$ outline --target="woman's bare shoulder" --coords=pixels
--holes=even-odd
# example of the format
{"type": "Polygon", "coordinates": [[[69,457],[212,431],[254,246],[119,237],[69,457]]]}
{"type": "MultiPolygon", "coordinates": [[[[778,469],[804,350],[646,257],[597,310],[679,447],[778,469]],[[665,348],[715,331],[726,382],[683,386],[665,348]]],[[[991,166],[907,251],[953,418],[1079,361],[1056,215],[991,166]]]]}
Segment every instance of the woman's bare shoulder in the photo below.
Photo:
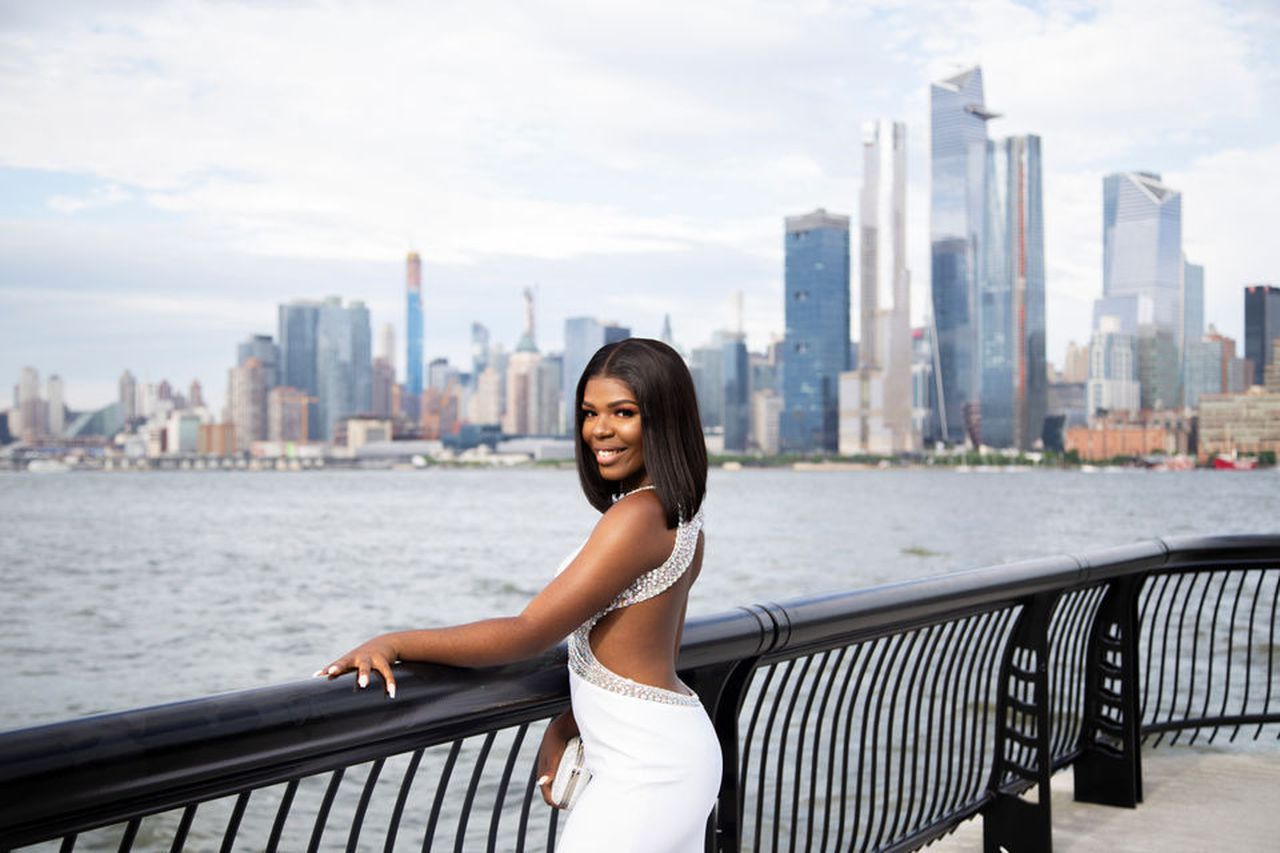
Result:
{"type": "Polygon", "coordinates": [[[667,529],[665,511],[656,494],[650,490],[626,497],[616,503],[603,514],[592,533],[589,542],[601,547],[619,551],[640,559],[642,563],[660,564],[670,552],[676,531],[667,529]]]}

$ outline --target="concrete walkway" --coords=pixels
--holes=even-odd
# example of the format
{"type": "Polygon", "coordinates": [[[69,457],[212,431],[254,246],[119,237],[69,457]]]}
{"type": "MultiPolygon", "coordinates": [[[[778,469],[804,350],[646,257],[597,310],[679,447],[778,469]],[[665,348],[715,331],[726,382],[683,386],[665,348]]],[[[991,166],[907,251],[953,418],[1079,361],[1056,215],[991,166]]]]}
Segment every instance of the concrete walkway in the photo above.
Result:
{"type": "MultiPolygon", "coordinates": [[[[1053,853],[1091,853],[1095,851],[1159,851],[1163,853],[1201,853],[1205,851],[1280,851],[1280,749],[1245,751],[1199,746],[1167,746],[1143,752],[1144,802],[1133,810],[1077,803],[1073,799],[1071,770],[1063,770],[1052,779],[1053,853]]],[[[930,853],[953,853],[982,850],[981,818],[963,824],[956,832],[929,847],[930,853]]]]}

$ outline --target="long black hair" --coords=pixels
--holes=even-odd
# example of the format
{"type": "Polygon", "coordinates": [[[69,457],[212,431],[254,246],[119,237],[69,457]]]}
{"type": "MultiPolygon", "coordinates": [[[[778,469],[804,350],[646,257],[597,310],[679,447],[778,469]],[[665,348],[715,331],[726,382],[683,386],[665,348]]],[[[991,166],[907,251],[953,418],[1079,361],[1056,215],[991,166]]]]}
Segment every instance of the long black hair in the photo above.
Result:
{"type": "Polygon", "coordinates": [[[680,355],[668,345],[653,339],[631,338],[602,346],[589,361],[577,385],[575,404],[575,454],[581,486],[590,504],[604,513],[623,488],[622,483],[601,478],[595,458],[583,437],[583,401],[587,380],[601,376],[623,381],[633,390],[640,411],[645,469],[664,508],[668,529],[693,518],[701,505],[706,489],[707,457],[692,376],[680,355]]]}

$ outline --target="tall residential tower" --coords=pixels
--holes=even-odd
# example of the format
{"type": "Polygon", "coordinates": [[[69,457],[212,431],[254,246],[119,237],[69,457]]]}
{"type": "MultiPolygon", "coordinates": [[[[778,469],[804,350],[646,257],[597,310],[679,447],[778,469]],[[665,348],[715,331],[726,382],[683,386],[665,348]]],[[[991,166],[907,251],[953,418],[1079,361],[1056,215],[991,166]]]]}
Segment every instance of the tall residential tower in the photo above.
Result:
{"type": "Polygon", "coordinates": [[[421,261],[417,252],[409,252],[406,261],[406,339],[407,343],[406,360],[406,380],[405,391],[415,400],[421,397],[423,389],[423,323],[421,285],[421,261]]]}

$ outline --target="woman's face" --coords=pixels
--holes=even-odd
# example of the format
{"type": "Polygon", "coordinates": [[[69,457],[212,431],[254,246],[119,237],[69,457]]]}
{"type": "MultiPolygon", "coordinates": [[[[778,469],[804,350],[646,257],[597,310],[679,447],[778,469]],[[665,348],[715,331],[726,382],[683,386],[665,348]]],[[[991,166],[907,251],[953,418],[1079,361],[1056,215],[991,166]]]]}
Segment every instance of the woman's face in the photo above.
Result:
{"type": "Polygon", "coordinates": [[[594,456],[601,477],[606,480],[619,482],[633,488],[644,483],[646,477],[640,408],[634,392],[628,384],[612,377],[599,376],[590,378],[585,386],[582,407],[582,438],[594,456]]]}

